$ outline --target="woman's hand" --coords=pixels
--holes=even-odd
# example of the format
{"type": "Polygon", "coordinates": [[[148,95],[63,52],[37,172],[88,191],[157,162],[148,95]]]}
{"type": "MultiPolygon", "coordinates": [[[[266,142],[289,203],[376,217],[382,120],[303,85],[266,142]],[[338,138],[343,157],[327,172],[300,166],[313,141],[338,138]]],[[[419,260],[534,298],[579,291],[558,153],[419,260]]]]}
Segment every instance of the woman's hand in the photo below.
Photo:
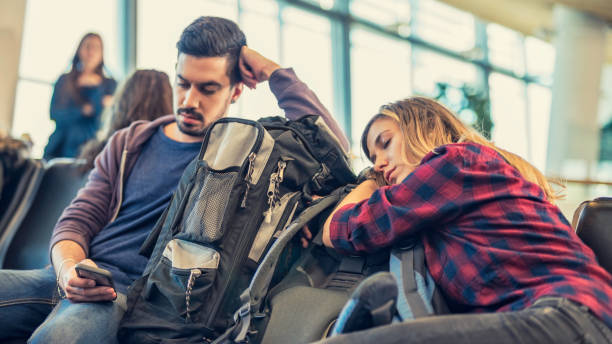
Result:
{"type": "Polygon", "coordinates": [[[102,100],[102,104],[105,108],[110,106],[112,105],[113,97],[112,95],[105,95],[102,100]]]}
{"type": "Polygon", "coordinates": [[[379,188],[375,180],[371,179],[366,179],[354,189],[343,199],[329,216],[325,222],[323,229],[323,233],[322,240],[324,245],[328,247],[333,247],[330,236],[330,224],[333,217],[338,210],[339,209],[348,204],[353,204],[370,198],[373,193],[379,188]]]}
{"type": "Polygon", "coordinates": [[[93,115],[94,109],[91,103],[85,103],[82,107],[82,112],[85,117],[90,117],[93,115]]]}

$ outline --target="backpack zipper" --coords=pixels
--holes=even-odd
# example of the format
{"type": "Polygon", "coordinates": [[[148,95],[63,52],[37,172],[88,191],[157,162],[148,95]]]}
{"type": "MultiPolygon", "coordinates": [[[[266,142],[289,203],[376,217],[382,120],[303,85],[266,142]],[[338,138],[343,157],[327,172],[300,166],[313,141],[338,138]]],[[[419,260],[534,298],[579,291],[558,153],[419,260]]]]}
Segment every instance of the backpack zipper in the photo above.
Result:
{"type": "Polygon", "coordinates": [[[246,208],[246,202],[249,191],[251,187],[252,180],[252,176],[254,169],[254,162],[256,158],[257,154],[255,152],[251,152],[248,157],[248,170],[246,175],[244,179],[246,182],[246,188],[241,203],[241,208],[246,208]]]}
{"type": "Polygon", "coordinates": [[[191,269],[187,285],[185,294],[186,312],[186,316],[185,321],[188,322],[191,320],[189,308],[190,308],[190,302],[193,286],[195,283],[195,279],[199,277],[202,273],[200,269],[193,268],[195,269],[191,269]]]}
{"type": "Polygon", "coordinates": [[[272,216],[272,211],[273,209],[279,201],[280,184],[283,180],[284,175],[284,171],[287,164],[284,160],[280,160],[277,165],[278,167],[277,172],[272,173],[270,177],[270,182],[268,188],[267,194],[268,198],[268,209],[264,213],[266,223],[270,223],[272,216]]]}

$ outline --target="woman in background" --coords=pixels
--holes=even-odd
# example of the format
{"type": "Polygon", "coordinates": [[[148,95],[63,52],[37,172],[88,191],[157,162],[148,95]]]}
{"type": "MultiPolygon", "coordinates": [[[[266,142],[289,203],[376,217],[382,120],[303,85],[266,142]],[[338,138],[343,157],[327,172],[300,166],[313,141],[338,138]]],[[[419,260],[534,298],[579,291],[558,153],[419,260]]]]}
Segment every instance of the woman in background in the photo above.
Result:
{"type": "Polygon", "coordinates": [[[545,177],[535,168],[518,156],[501,149],[461,123],[454,114],[436,101],[420,97],[414,97],[383,106],[367,125],[362,137],[362,149],[389,186],[379,187],[372,179],[361,182],[334,210],[324,225],[323,243],[348,254],[368,253],[401,244],[403,239],[414,237],[422,239],[428,269],[447,302],[452,315],[433,316],[333,338],[325,343],[385,343],[389,342],[468,343],[612,343],[612,277],[597,262],[593,252],[577,236],[557,206],[552,203],[556,197],[545,177]]]}
{"type": "Polygon", "coordinates": [[[50,108],[50,117],[55,123],[55,130],[50,137],[44,153],[43,159],[49,160],[55,157],[77,157],[80,148],[85,142],[94,137],[100,126],[100,118],[103,108],[111,104],[116,85],[116,81],[104,75],[103,46],[101,37],[95,33],[88,33],[82,38],[74,55],[70,71],[59,78],[55,85],[50,108]]]}
{"type": "Polygon", "coordinates": [[[102,139],[92,139],[84,145],[79,158],[83,159],[87,162],[81,167],[82,172],[88,171],[93,168],[96,156],[101,152],[109,138],[118,130],[126,127],[136,120],[146,120],[150,121],[173,112],[172,103],[172,88],[166,73],[154,70],[136,70],[124,83],[115,96],[114,102],[110,109],[110,126],[102,139]]]}

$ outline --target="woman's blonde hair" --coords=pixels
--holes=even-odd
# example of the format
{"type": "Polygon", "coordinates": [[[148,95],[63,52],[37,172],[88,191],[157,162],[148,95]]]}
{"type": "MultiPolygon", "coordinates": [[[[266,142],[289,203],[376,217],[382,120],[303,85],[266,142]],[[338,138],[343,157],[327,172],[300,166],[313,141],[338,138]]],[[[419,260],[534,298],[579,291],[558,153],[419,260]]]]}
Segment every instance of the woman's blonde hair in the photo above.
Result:
{"type": "Polygon", "coordinates": [[[560,197],[554,191],[545,176],[533,166],[517,155],[497,147],[473,129],[464,124],[447,108],[435,100],[423,97],[413,97],[381,106],[379,113],[372,118],[366,126],[361,139],[362,148],[369,159],[370,155],[367,145],[367,136],[372,123],[381,118],[390,118],[398,122],[406,145],[406,152],[411,152],[416,161],[412,161],[407,155],[408,161],[416,166],[425,155],[442,145],[461,142],[472,142],[492,148],[505,158],[507,162],[517,169],[525,179],[539,185],[543,190],[548,201],[553,202],[560,197]]]}

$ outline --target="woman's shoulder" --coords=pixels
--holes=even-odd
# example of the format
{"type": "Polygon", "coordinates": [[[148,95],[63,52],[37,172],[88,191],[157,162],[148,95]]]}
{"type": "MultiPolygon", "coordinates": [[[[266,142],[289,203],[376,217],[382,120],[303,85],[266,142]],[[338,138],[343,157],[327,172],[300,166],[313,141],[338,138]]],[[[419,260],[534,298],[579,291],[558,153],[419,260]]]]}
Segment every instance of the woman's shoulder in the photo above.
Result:
{"type": "Polygon", "coordinates": [[[64,73],[60,75],[56,81],[55,84],[58,85],[65,83],[68,79],[69,77],[69,73],[64,73]]]}
{"type": "Polygon", "coordinates": [[[469,162],[499,160],[504,161],[504,158],[493,148],[478,143],[470,142],[460,142],[458,143],[453,143],[440,146],[435,149],[423,158],[422,163],[425,163],[435,159],[443,159],[449,161],[455,161],[464,163],[469,162]]]}
{"type": "Polygon", "coordinates": [[[116,80],[111,77],[103,76],[103,78],[102,85],[105,91],[105,93],[110,94],[114,93],[115,90],[117,86],[117,84],[116,80]]]}

